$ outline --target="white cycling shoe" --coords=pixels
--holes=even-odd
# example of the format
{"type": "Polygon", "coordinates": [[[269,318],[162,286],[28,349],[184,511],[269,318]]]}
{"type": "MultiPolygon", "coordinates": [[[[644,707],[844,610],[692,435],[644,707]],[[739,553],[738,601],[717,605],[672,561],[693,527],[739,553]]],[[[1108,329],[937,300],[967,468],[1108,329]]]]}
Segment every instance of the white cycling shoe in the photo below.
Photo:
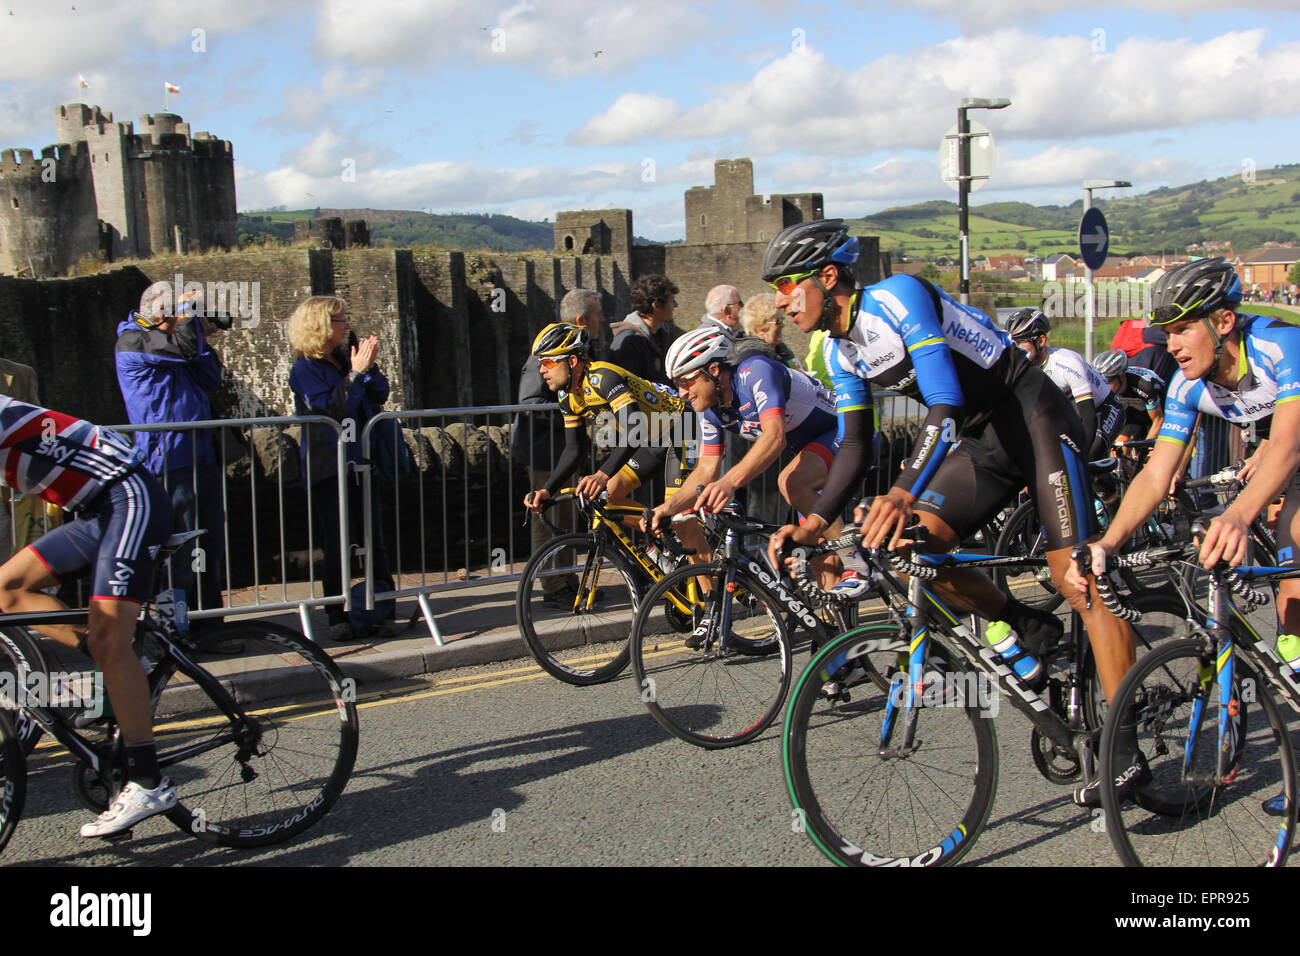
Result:
{"type": "Polygon", "coordinates": [[[80,835],[85,838],[98,838],[110,836],[129,829],[137,823],[152,816],[169,811],[177,805],[176,789],[167,778],[163,778],[157,788],[150,790],[135,782],[129,782],[119,793],[113,804],[94,821],[80,827],[80,835]]]}

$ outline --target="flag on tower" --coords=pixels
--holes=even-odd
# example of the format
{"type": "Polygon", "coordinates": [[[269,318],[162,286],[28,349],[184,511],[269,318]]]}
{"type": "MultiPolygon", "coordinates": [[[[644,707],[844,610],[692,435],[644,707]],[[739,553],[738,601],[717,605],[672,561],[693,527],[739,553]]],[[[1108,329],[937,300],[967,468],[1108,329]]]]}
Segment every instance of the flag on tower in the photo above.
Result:
{"type": "Polygon", "coordinates": [[[88,88],[88,82],[83,78],[85,77],[79,74],[78,79],[80,88],[84,89],[88,88]]]}
{"type": "Polygon", "coordinates": [[[165,92],[170,93],[175,93],[179,95],[180,91],[178,87],[168,82],[165,82],[165,92]]]}

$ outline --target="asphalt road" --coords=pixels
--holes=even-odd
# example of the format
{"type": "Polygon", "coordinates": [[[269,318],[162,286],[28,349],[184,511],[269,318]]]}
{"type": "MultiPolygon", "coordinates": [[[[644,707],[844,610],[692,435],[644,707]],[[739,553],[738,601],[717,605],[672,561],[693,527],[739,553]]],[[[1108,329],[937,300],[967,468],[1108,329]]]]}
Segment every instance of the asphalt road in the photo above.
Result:
{"type": "MultiPolygon", "coordinates": [[[[162,817],[143,823],[128,843],[84,842],[75,831],[90,815],[79,805],[69,783],[71,760],[48,749],[33,755],[25,815],[2,859],[8,865],[144,866],[260,864],[307,866],[522,865],[820,865],[826,862],[807,837],[796,831],[781,772],[778,727],[745,747],[706,752],[670,737],[646,714],[630,677],[588,689],[559,684],[525,660],[451,671],[368,690],[360,696],[361,744],[355,775],[334,809],[310,831],[288,844],[257,851],[214,849],[185,836],[162,817]]],[[[999,788],[989,825],[962,865],[1106,866],[1116,863],[1108,839],[1092,815],[1073,806],[1067,790],[1040,778],[1029,757],[1029,724],[1008,706],[996,720],[1002,759],[999,788]]]]}

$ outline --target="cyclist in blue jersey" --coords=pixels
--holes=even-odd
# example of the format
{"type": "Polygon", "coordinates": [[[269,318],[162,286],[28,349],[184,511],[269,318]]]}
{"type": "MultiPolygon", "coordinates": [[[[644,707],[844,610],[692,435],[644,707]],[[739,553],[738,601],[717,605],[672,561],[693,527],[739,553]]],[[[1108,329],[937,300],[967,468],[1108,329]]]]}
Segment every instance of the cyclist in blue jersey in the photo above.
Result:
{"type": "MultiPolygon", "coordinates": [[[[703,326],[677,339],[666,356],[666,371],[700,418],[701,437],[700,460],[677,494],[655,509],[652,526],[656,531],[660,522],[695,505],[713,512],[725,507],[739,489],[763,473],[788,448],[796,454],[778,476],[778,487],[784,499],[802,514],[813,511],[838,446],[836,406],[828,391],[810,375],[783,365],[756,339],[742,339],[737,343],[717,329],[703,326]],[[754,444],[741,460],[723,473],[723,431],[733,431],[754,444]],[[747,344],[758,350],[744,351],[747,344]]],[[[833,562],[822,564],[824,587],[834,584],[833,562]]]]}
{"type": "MultiPolygon", "coordinates": [[[[862,527],[866,545],[898,547],[903,529],[916,517],[928,528],[935,551],[950,551],[1009,502],[1021,487],[1028,486],[1043,518],[1053,579],[1060,586],[1070,561],[1070,549],[1093,533],[1090,491],[1084,468],[1082,426],[1068,399],[990,319],[920,279],[898,275],[857,291],[849,268],[857,256],[857,243],[838,220],[818,220],[786,228],[771,241],[763,259],[763,278],[775,287],[789,318],[804,331],[827,327],[826,358],[836,390],[843,439],[816,510],[802,528],[787,526],[773,536],[769,555],[774,561],[787,542],[812,544],[839,513],[867,464],[861,432],[870,402],[869,381],[920,401],[929,408],[906,466],[887,492],[873,499],[862,527]]],[[[1063,628],[1055,616],[1029,608],[1001,592],[988,576],[968,570],[952,570],[935,581],[940,595],[959,610],[1010,622],[1030,653],[1042,654],[1058,642],[1063,628]]],[[[1099,599],[1087,609],[1082,592],[1070,598],[1089,630],[1103,687],[1112,694],[1133,662],[1132,636],[1126,625],[1102,611],[1099,599]]]]}
{"type": "Polygon", "coordinates": [[[107,837],[176,805],[176,790],[158,769],[146,676],[131,646],[140,607],[150,596],[154,572],[153,548],[165,541],[172,531],[171,500],[157,480],[141,467],[145,456],[117,433],[65,414],[0,396],[0,482],[20,494],[33,494],[78,516],[47,533],[0,566],[0,614],[59,610],[64,606],[42,590],[91,567],[93,579],[88,615],[88,633],[83,636],[66,627],[43,629],[50,637],[73,646],[83,643],[102,673],[110,704],[125,744],[128,781],[107,810],[80,830],[83,837],[107,837]]]}
{"type": "MultiPolygon", "coordinates": [[[[1287,498],[1278,522],[1278,564],[1290,567],[1300,530],[1300,477],[1300,328],[1275,319],[1237,312],[1243,288],[1231,264],[1221,257],[1192,261],[1165,274],[1153,287],[1152,323],[1166,329],[1169,350],[1179,365],[1166,394],[1164,421],[1144,468],[1131,483],[1111,524],[1091,548],[1094,568],[1118,550],[1164,499],[1179,466],[1199,412],[1240,423],[1272,421],[1270,437],[1244,490],[1210,524],[1198,556],[1207,569],[1224,560],[1235,566],[1245,561],[1253,519],[1284,490],[1287,498]]],[[[1283,633],[1300,634],[1300,580],[1282,580],[1279,585],[1277,607],[1283,633]]],[[[1065,594],[1081,594],[1085,580],[1071,568],[1065,594]]],[[[1118,777],[1129,771],[1141,775],[1145,767],[1135,750],[1133,760],[1116,770],[1118,777]]]]}
{"type": "Polygon", "coordinates": [[[1087,449],[1090,460],[1105,457],[1124,420],[1123,407],[1113,395],[1104,378],[1087,364],[1082,355],[1070,349],[1049,346],[1050,320],[1040,309],[1026,308],[1012,313],[1007,320],[1005,328],[1017,345],[1072,400],[1083,424],[1088,443],[1087,449]]]}

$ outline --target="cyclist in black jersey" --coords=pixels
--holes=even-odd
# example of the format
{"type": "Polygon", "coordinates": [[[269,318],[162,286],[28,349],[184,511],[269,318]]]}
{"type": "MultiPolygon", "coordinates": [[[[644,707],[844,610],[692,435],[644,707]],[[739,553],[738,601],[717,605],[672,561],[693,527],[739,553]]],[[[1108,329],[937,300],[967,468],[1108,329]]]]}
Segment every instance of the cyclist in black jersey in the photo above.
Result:
{"type": "MultiPolygon", "coordinates": [[[[772,283],[789,318],[805,332],[824,325],[828,330],[826,357],[842,404],[860,381],[867,379],[923,401],[929,409],[906,468],[886,494],[874,498],[862,527],[867,546],[895,548],[914,516],[929,529],[934,550],[951,551],[1027,484],[1038,505],[1048,540],[1048,562],[1058,589],[1070,564],[1070,549],[1091,535],[1093,511],[1083,459],[1083,427],[1065,395],[984,314],[959,304],[935,287],[909,276],[897,276],[857,291],[848,267],[856,256],[853,244],[839,220],[820,220],[786,228],[773,239],[764,257],[764,279],[772,283]]],[[[956,609],[1010,622],[1031,653],[1047,651],[1062,634],[1060,621],[1010,599],[982,573],[958,570],[942,574],[935,584],[941,597],[956,609]]],[[[775,561],[784,541],[810,545],[842,507],[863,469],[864,458],[841,460],[854,432],[862,432],[864,414],[843,414],[841,454],[835,458],[818,509],[803,528],[785,527],[773,536],[770,558],[775,561]]],[[[1134,660],[1131,630],[1105,611],[1095,592],[1090,609],[1080,591],[1070,596],[1071,606],[1081,614],[1091,639],[1104,689],[1112,695],[1134,660]]],[[[866,407],[861,393],[839,407],[843,413],[866,407]]]]}

